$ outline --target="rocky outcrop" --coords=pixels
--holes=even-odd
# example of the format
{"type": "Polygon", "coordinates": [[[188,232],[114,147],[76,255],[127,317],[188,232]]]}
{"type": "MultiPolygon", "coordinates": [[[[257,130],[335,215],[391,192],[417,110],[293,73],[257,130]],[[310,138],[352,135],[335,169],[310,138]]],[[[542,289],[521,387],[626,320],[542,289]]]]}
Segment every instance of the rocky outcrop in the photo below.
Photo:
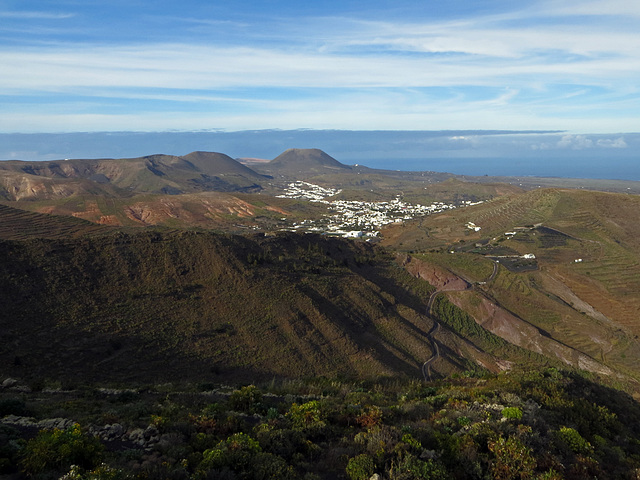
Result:
{"type": "MultiPolygon", "coordinates": [[[[138,428],[127,430],[122,424],[116,423],[102,426],[98,425],[90,425],[86,430],[88,434],[97,437],[102,441],[106,443],[115,442],[123,442],[131,444],[135,447],[149,450],[161,442],[167,443],[168,439],[163,438],[155,425],[150,425],[145,428],[138,428]]],[[[64,430],[69,428],[76,424],[75,420],[64,418],[54,418],[39,420],[29,417],[13,415],[8,415],[0,419],[0,424],[6,424],[27,429],[40,430],[64,430]]]]}

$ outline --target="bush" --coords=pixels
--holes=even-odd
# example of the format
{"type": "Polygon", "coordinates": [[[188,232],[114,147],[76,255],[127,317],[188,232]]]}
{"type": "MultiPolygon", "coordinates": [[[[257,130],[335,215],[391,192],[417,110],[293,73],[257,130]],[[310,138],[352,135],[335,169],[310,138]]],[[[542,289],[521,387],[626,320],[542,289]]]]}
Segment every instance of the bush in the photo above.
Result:
{"type": "Polygon", "coordinates": [[[40,431],[36,437],[28,441],[21,462],[21,466],[26,473],[32,476],[49,472],[61,472],[68,471],[73,464],[85,469],[90,469],[99,465],[102,457],[103,446],[97,438],[83,434],[80,425],[76,424],[64,430],[56,429],[51,431],[47,430],[40,431]]]}
{"type": "Polygon", "coordinates": [[[121,480],[127,478],[122,470],[115,469],[103,464],[93,470],[86,472],[82,472],[82,469],[76,465],[72,465],[70,471],[58,480],[121,480]]]}
{"type": "Polygon", "coordinates": [[[24,401],[19,399],[13,398],[9,398],[0,400],[0,417],[3,417],[7,415],[25,416],[29,415],[29,412],[24,401]]]}
{"type": "Polygon", "coordinates": [[[349,459],[346,469],[347,474],[351,480],[368,480],[374,473],[375,467],[375,463],[372,457],[366,454],[362,454],[349,459]]]}
{"type": "Polygon", "coordinates": [[[524,445],[515,437],[510,437],[506,439],[501,436],[497,440],[489,442],[488,447],[493,454],[494,458],[491,464],[491,470],[492,478],[496,480],[527,479],[531,477],[536,466],[536,462],[532,454],[531,450],[524,445]]]}
{"type": "Polygon", "coordinates": [[[418,459],[414,455],[408,454],[389,471],[389,478],[392,480],[444,480],[450,478],[444,466],[430,459],[425,461],[418,459]]]}
{"type": "Polygon", "coordinates": [[[513,419],[518,420],[522,419],[523,413],[521,409],[517,407],[507,407],[502,410],[502,416],[507,419],[513,419]]]}
{"type": "Polygon", "coordinates": [[[4,424],[0,424],[0,479],[3,474],[7,474],[16,470],[19,456],[19,453],[24,442],[20,437],[20,432],[16,429],[4,424]]]}
{"type": "Polygon", "coordinates": [[[593,448],[591,444],[581,436],[579,432],[572,428],[566,427],[561,427],[557,434],[558,438],[574,453],[588,455],[593,453],[593,448]]]}
{"type": "Polygon", "coordinates": [[[382,421],[382,410],[377,406],[374,405],[369,407],[357,417],[356,421],[361,427],[369,429],[373,428],[379,425],[382,421]]]}
{"type": "Polygon", "coordinates": [[[254,413],[262,407],[262,394],[258,388],[253,385],[249,385],[234,391],[229,398],[229,406],[232,410],[250,413],[254,413]]]}
{"type": "Polygon", "coordinates": [[[203,460],[198,469],[198,477],[217,478],[217,474],[221,472],[234,472],[238,478],[250,480],[277,479],[287,480],[297,478],[294,471],[281,457],[263,452],[258,442],[250,436],[243,433],[236,433],[218,444],[215,448],[207,450],[203,453],[203,460]]]}
{"type": "Polygon", "coordinates": [[[287,416],[291,421],[295,429],[304,429],[324,426],[324,416],[319,402],[314,400],[301,405],[295,404],[297,403],[292,404],[287,414],[287,416]]]}

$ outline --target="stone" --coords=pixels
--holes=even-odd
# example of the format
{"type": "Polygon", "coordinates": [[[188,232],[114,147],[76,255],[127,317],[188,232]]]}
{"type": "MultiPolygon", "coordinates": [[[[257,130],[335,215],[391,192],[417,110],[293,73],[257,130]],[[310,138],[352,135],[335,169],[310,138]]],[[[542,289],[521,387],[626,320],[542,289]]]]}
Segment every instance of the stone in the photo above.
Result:
{"type": "Polygon", "coordinates": [[[6,378],[2,383],[2,388],[9,388],[14,386],[17,385],[18,382],[19,381],[13,378],[6,378]]]}

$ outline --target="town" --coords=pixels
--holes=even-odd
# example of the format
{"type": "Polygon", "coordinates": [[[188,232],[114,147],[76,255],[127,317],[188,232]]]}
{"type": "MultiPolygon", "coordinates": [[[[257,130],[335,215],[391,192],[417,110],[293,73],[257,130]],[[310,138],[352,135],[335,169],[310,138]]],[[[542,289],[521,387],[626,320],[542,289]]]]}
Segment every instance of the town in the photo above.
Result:
{"type": "Polygon", "coordinates": [[[322,220],[306,220],[293,224],[293,230],[323,233],[347,237],[366,238],[371,239],[377,237],[382,226],[452,209],[462,206],[476,205],[483,202],[462,201],[457,204],[449,204],[442,202],[435,202],[427,206],[418,204],[414,205],[404,202],[399,195],[393,201],[372,202],[340,200],[329,200],[339,194],[341,190],[322,187],[317,185],[302,181],[296,181],[288,185],[284,193],[277,197],[284,198],[302,199],[327,204],[329,212],[322,220]]]}

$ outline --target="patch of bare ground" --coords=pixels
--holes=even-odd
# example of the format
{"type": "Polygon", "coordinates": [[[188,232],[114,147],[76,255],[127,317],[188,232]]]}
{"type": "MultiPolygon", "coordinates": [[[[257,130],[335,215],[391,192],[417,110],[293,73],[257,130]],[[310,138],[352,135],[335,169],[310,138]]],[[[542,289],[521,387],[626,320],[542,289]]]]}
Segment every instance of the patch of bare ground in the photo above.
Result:
{"type": "Polygon", "coordinates": [[[410,256],[407,256],[403,263],[408,272],[414,276],[425,280],[433,286],[439,291],[456,291],[468,289],[469,285],[466,281],[446,269],[410,256]]]}

